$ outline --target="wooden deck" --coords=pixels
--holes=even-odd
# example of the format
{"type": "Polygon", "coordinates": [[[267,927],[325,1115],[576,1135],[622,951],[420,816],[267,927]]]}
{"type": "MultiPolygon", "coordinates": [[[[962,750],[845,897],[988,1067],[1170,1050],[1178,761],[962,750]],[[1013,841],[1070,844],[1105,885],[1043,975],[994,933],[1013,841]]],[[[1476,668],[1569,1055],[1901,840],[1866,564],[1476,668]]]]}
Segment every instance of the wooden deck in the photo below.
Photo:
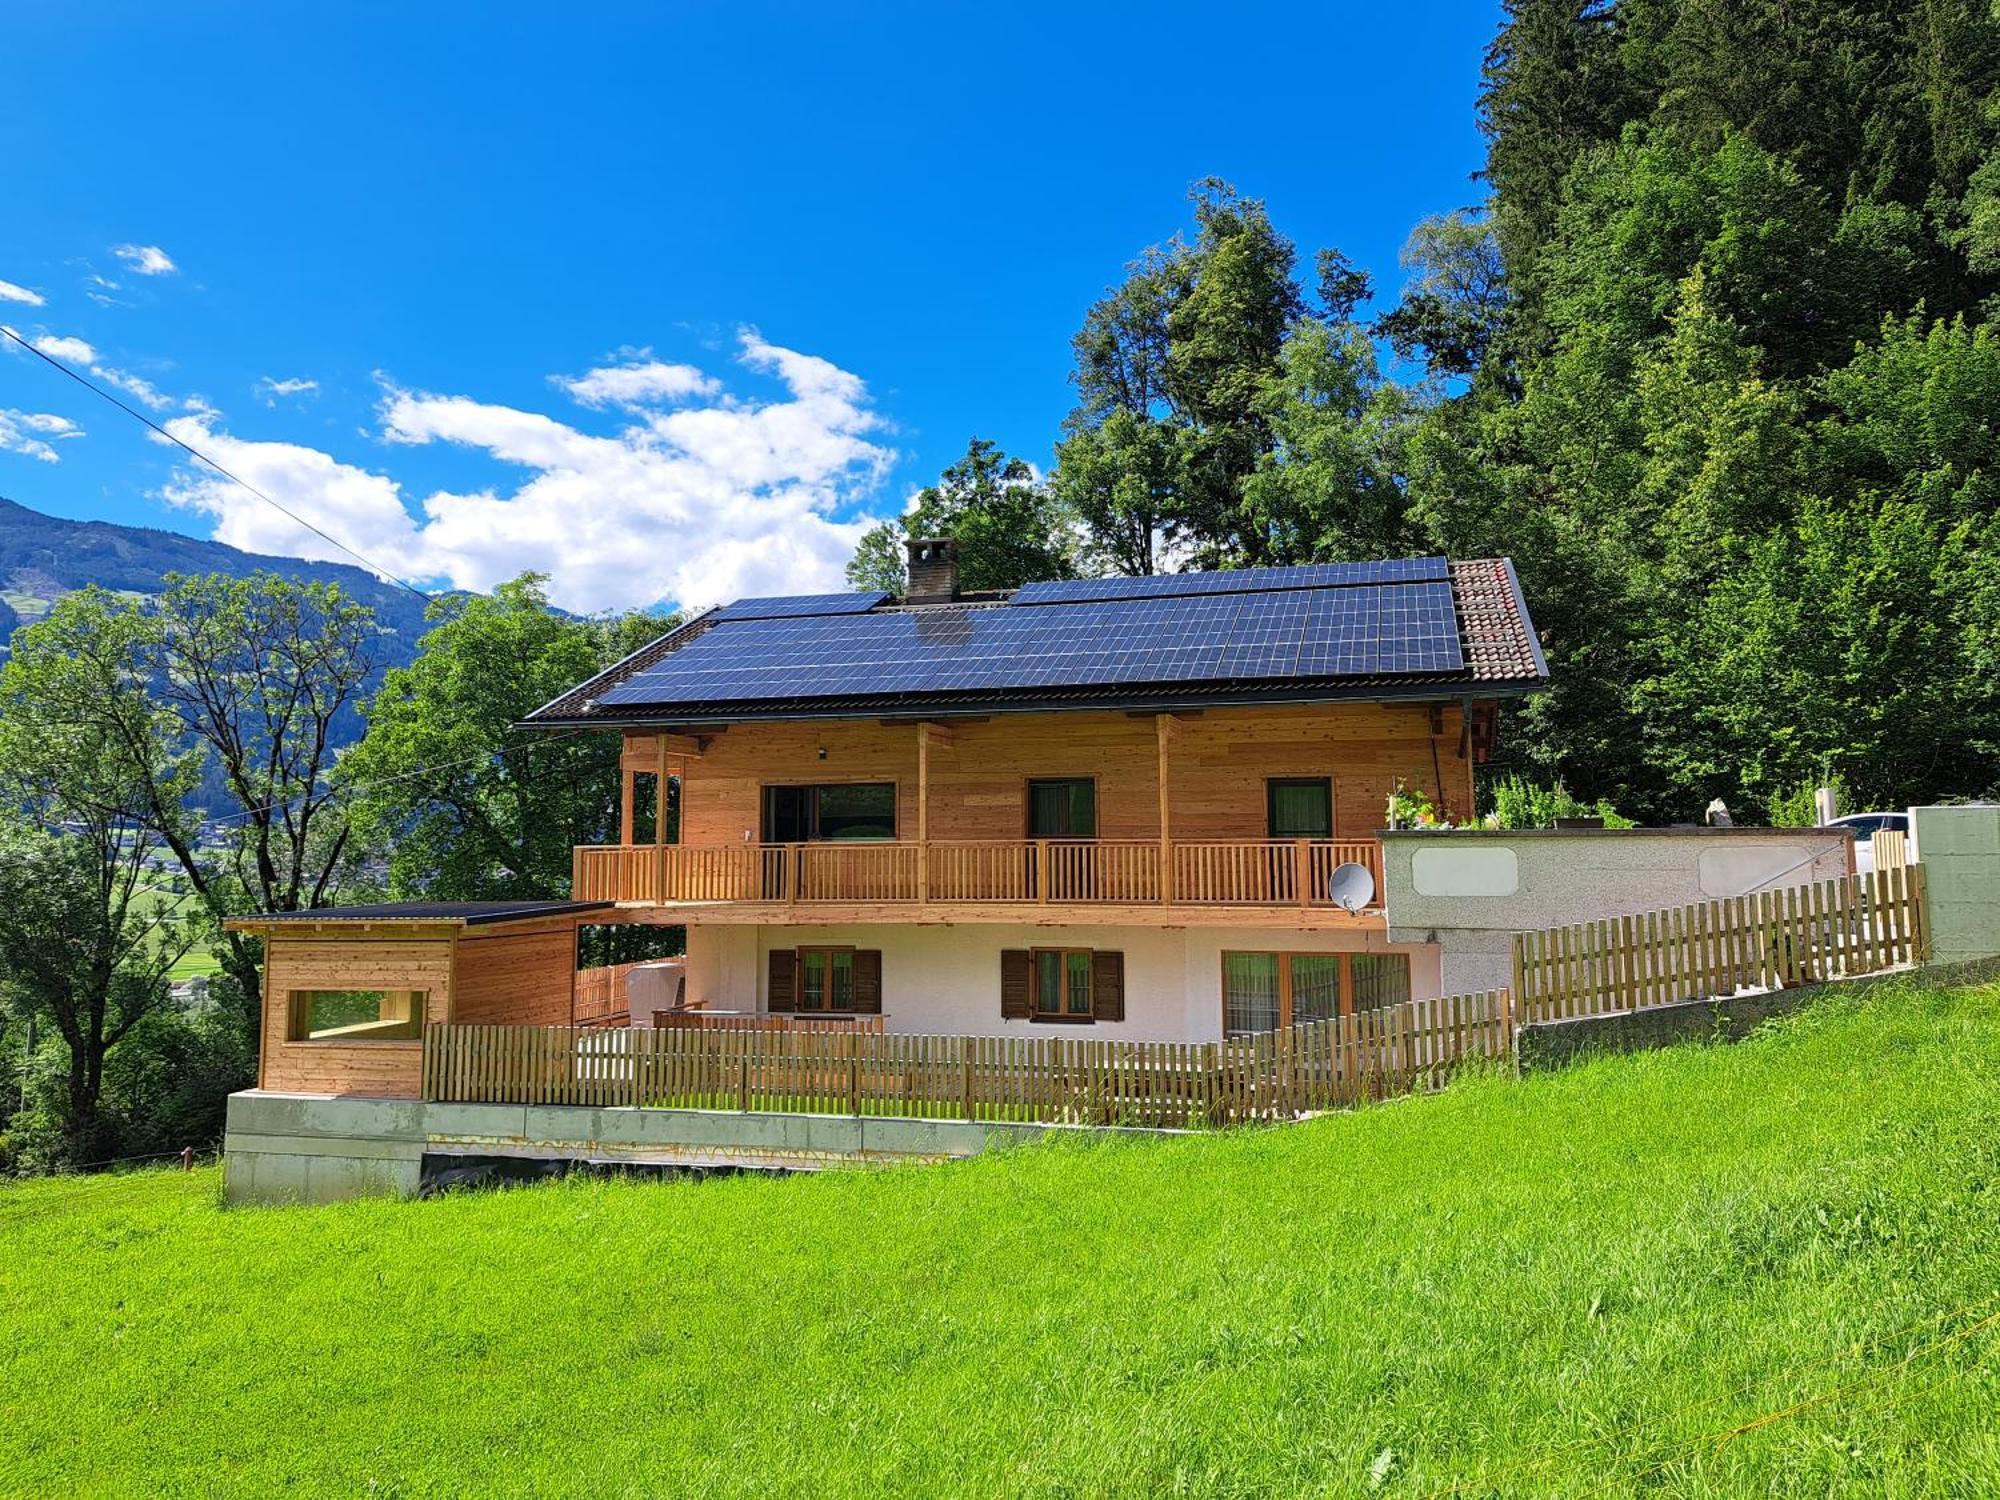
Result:
{"type": "Polygon", "coordinates": [[[1252,926],[1284,911],[1288,925],[1381,925],[1382,846],[1375,840],[1156,841],[1152,840],[1018,840],[957,842],[927,841],[773,844],[584,846],[573,851],[573,896],[655,908],[711,922],[996,921],[1078,920],[1147,924],[1190,920],[1252,926]],[[1345,863],[1368,869],[1377,893],[1368,910],[1349,914],[1328,894],[1332,873],[1345,863]]]}

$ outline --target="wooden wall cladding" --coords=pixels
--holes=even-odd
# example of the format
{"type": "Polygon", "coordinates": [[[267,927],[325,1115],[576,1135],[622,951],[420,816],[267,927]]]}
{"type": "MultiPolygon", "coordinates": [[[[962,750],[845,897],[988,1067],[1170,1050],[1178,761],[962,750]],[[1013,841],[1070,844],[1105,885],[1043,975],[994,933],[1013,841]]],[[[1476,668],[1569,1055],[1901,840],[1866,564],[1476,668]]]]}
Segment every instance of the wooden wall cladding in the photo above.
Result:
{"type": "Polygon", "coordinates": [[[451,1019],[456,1022],[551,1026],[566,1026],[572,1023],[576,943],[575,928],[566,926],[558,930],[521,933],[467,933],[458,943],[451,1019]]]}
{"type": "Polygon", "coordinates": [[[280,933],[267,938],[259,1086],[272,1091],[417,1097],[421,1083],[421,1042],[415,1041],[293,1042],[288,1037],[290,993],[297,990],[419,990],[426,993],[425,1016],[429,1023],[450,1019],[453,940],[447,933],[405,938],[364,939],[322,935],[296,936],[280,933]]]}
{"type": "MultiPolygon", "coordinates": [[[[1358,704],[1211,710],[1177,719],[1170,756],[1171,836],[1187,840],[1261,839],[1266,833],[1265,780],[1274,777],[1330,776],[1335,782],[1335,837],[1366,838],[1383,826],[1386,800],[1396,781],[1423,791],[1454,820],[1471,816],[1473,759],[1461,755],[1461,710],[1456,706],[1358,704]]],[[[1154,718],[1117,712],[996,716],[981,722],[951,723],[948,744],[935,744],[930,757],[929,835],[934,841],[1020,839],[1026,830],[1025,783],[1031,777],[1095,777],[1099,838],[1158,839],[1158,748],[1154,718]]],[[[701,756],[669,752],[670,771],[683,777],[681,839],[686,844],[727,844],[761,840],[761,787],[777,783],[888,781],[897,784],[899,837],[916,837],[917,725],[873,721],[739,724],[711,737],[701,756]]],[[[636,732],[625,737],[626,770],[652,773],[660,763],[657,738],[636,732]]]]}

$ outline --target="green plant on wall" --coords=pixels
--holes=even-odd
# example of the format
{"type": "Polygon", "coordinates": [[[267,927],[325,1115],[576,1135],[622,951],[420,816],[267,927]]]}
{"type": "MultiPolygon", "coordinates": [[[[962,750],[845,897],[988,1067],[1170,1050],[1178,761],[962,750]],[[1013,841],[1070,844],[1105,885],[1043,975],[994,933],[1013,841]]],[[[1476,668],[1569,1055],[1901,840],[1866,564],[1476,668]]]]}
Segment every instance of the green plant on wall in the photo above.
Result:
{"type": "Polygon", "coordinates": [[[1634,821],[1620,815],[1606,798],[1588,804],[1572,795],[1560,780],[1548,785],[1533,782],[1517,774],[1510,774],[1494,784],[1490,793],[1492,806],[1485,820],[1486,826],[1504,829],[1551,828],[1559,818],[1600,818],[1606,828],[1627,828],[1635,826],[1634,821]]]}
{"type": "Polygon", "coordinates": [[[1835,809],[1844,809],[1848,804],[1847,787],[1837,772],[1816,780],[1801,782],[1789,791],[1772,794],[1768,804],[1769,823],[1774,827],[1816,827],[1821,822],[1817,804],[1817,791],[1822,785],[1833,789],[1835,809]]]}

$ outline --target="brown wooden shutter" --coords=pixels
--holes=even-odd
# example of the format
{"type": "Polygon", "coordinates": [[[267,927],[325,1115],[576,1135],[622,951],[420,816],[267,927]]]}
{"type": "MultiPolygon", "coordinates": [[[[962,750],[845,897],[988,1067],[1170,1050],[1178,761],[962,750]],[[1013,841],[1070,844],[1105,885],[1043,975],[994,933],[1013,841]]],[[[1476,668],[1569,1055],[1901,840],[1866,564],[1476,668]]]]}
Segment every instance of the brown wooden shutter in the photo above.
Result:
{"type": "Polygon", "coordinates": [[[856,950],[853,955],[853,1009],[856,1014],[880,1014],[882,1007],[882,956],[880,950],[856,950]]]}
{"type": "Polygon", "coordinates": [[[1030,994],[1031,954],[1026,950],[1003,950],[1001,954],[1001,1015],[1003,1019],[1031,1019],[1030,994]]]}
{"type": "Polygon", "coordinates": [[[1102,1022],[1119,1022],[1124,1020],[1123,952],[1098,950],[1092,953],[1092,1003],[1094,1020],[1102,1022]]]}
{"type": "Polygon", "coordinates": [[[792,1013],[795,1009],[795,986],[796,956],[793,950],[774,950],[769,953],[769,978],[767,1008],[772,1013],[792,1013]]]}

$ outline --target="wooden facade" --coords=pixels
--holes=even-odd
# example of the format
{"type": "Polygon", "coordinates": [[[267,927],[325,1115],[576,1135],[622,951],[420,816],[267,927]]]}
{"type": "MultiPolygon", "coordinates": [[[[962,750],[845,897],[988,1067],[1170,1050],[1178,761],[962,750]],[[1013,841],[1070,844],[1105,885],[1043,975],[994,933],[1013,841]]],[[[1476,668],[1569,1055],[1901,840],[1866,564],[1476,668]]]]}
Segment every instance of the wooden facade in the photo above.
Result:
{"type": "Polygon", "coordinates": [[[1116,712],[1039,713],[945,721],[750,722],[699,735],[625,731],[621,844],[577,850],[575,895],[651,906],[704,905],[709,919],[782,921],[797,903],[839,903],[851,920],[921,918],[922,909],[949,903],[960,920],[1007,919],[1020,903],[1086,909],[1099,921],[1113,907],[1142,922],[1165,907],[1297,906],[1319,925],[1348,918],[1328,897],[1327,877],[1339,863],[1363,863],[1381,881],[1377,834],[1396,788],[1421,792],[1451,821],[1472,816],[1474,764],[1488,746],[1489,705],[1356,703],[1139,714],[1116,712]],[[773,788],[861,784],[893,789],[894,841],[774,843],[765,808],[773,788]],[[1095,824],[1088,838],[1032,838],[1031,786],[1053,780],[1090,784],[1095,824]],[[1275,839],[1268,817],[1273,783],[1322,780],[1331,792],[1328,837],[1275,839]],[[680,786],[677,838],[650,812],[669,778],[680,786]]]}
{"type": "Polygon", "coordinates": [[[1416,703],[1217,709],[1172,715],[1105,713],[1020,714],[967,721],[854,721],[749,723],[701,737],[625,732],[623,761],[630,807],[634,779],[666,773],[681,780],[680,842],[693,846],[762,841],[762,789],[768,785],[888,781],[896,786],[899,838],[955,842],[1021,839],[1027,832],[1026,786],[1030,779],[1085,777],[1097,784],[1097,838],[1104,840],[1158,840],[1164,834],[1186,842],[1260,839],[1266,831],[1266,785],[1272,778],[1327,777],[1333,781],[1335,839],[1369,839],[1383,826],[1387,799],[1398,783],[1423,793],[1454,822],[1472,815],[1474,747],[1462,708],[1416,703]]]}
{"type": "Polygon", "coordinates": [[[303,1039],[297,1035],[295,996],[310,992],[413,991],[420,995],[425,1026],[447,1022],[566,1026],[575,1020],[576,930],[581,918],[572,916],[475,926],[449,921],[354,922],[329,912],[325,920],[245,920],[235,924],[266,939],[259,1088],[287,1092],[415,1098],[421,1078],[422,1041],[339,1038],[303,1039]]]}

